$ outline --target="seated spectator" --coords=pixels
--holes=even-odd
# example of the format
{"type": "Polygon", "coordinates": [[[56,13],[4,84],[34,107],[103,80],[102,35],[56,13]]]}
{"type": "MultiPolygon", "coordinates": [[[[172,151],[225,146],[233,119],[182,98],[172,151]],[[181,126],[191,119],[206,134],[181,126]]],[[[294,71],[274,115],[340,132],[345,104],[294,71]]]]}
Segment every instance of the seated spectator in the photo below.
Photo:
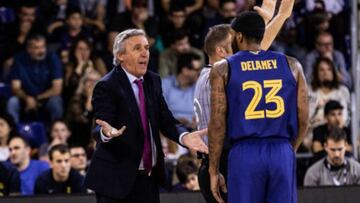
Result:
{"type": "Polygon", "coordinates": [[[344,0],[339,0],[335,1],[331,0],[307,0],[306,3],[306,9],[310,11],[317,10],[325,10],[333,14],[337,14],[341,12],[343,9],[345,5],[345,4],[344,0]]]}
{"type": "Polygon", "coordinates": [[[180,183],[174,186],[173,190],[174,192],[185,191],[199,191],[200,189],[198,181],[198,175],[197,177],[198,171],[198,167],[195,162],[195,161],[186,158],[186,159],[181,160],[180,158],[176,167],[176,174],[178,178],[180,183]]]}
{"type": "Polygon", "coordinates": [[[134,28],[139,29],[143,29],[146,33],[148,38],[149,44],[151,47],[153,45],[157,36],[157,24],[154,18],[150,17],[148,11],[148,0],[133,0],[131,1],[132,9],[130,12],[125,12],[118,15],[114,17],[114,20],[110,26],[109,30],[114,31],[121,32],[127,29],[134,28]]]}
{"type": "Polygon", "coordinates": [[[177,71],[175,76],[171,76],[167,77],[162,80],[162,84],[163,94],[171,112],[173,113],[174,117],[178,120],[189,129],[194,129],[195,127],[193,107],[193,102],[195,87],[196,82],[198,78],[202,67],[201,58],[197,55],[193,53],[187,53],[179,55],[177,63],[177,71]]]}
{"type": "Polygon", "coordinates": [[[86,192],[82,186],[84,177],[77,172],[78,171],[71,170],[70,158],[70,154],[69,150],[67,146],[62,144],[60,144],[52,147],[49,152],[49,156],[51,165],[51,169],[43,172],[37,179],[35,185],[35,194],[68,194],[81,193],[86,192]]]}
{"type": "Polygon", "coordinates": [[[29,144],[23,137],[17,136],[10,139],[9,143],[10,153],[10,160],[12,164],[16,167],[20,174],[21,184],[21,195],[30,195],[34,194],[34,187],[36,178],[43,172],[48,169],[49,169],[49,165],[45,162],[36,160],[31,160],[30,155],[31,149],[29,144]]]}
{"type": "Polygon", "coordinates": [[[329,133],[332,128],[339,128],[343,130],[345,132],[346,136],[346,152],[350,154],[351,154],[352,150],[352,148],[351,144],[352,144],[350,128],[346,127],[343,118],[343,107],[339,102],[334,100],[329,100],[326,104],[324,108],[324,112],[326,121],[326,124],[321,125],[317,127],[313,130],[313,135],[312,150],[316,159],[324,158],[323,157],[327,155],[324,149],[325,138],[329,133]]]}
{"type": "Polygon", "coordinates": [[[11,137],[15,135],[16,129],[15,124],[11,116],[7,114],[0,114],[0,161],[5,161],[9,159],[10,153],[9,149],[8,142],[11,138],[11,137]]]}
{"type": "Polygon", "coordinates": [[[3,187],[0,187],[0,198],[4,196],[15,195],[19,195],[20,193],[20,185],[21,185],[20,181],[20,177],[19,173],[16,169],[16,168],[11,165],[10,163],[6,162],[0,162],[0,185],[3,187]]]}
{"type": "Polygon", "coordinates": [[[66,122],[62,120],[56,120],[51,124],[50,131],[50,143],[46,143],[40,146],[39,153],[39,159],[44,161],[49,162],[49,159],[48,154],[50,149],[54,146],[60,144],[68,145],[68,140],[71,136],[72,133],[66,122]]]}
{"type": "Polygon", "coordinates": [[[316,39],[315,49],[306,55],[306,60],[305,58],[306,63],[304,67],[304,71],[306,78],[312,80],[314,75],[312,75],[314,65],[319,57],[326,58],[330,59],[333,63],[334,69],[335,67],[335,72],[334,77],[337,77],[339,82],[340,82],[348,87],[351,87],[352,81],[350,76],[346,68],[346,65],[344,57],[342,53],[334,49],[333,44],[333,38],[331,34],[327,32],[321,32],[316,39]]]}
{"type": "Polygon", "coordinates": [[[311,82],[310,95],[310,117],[311,127],[314,128],[325,123],[324,108],[325,104],[330,100],[334,100],[339,102],[343,107],[343,116],[346,125],[348,123],[349,113],[348,109],[350,101],[350,94],[348,89],[343,85],[339,84],[339,82],[334,65],[330,59],[326,58],[319,58],[315,63],[313,70],[313,78],[311,82]]]}
{"type": "MultiPolygon", "coordinates": [[[[148,0],[131,0],[131,11],[127,12],[121,13],[114,17],[114,19],[109,27],[109,31],[119,33],[127,29],[134,28],[139,29],[143,29],[146,33],[147,37],[150,47],[150,57],[148,67],[149,70],[156,72],[158,71],[159,56],[159,52],[155,46],[155,42],[158,35],[158,24],[155,19],[149,15],[148,4],[148,0]]],[[[111,48],[112,51],[112,45],[111,48]]]]}
{"type": "Polygon", "coordinates": [[[46,34],[45,27],[41,21],[41,20],[37,15],[37,6],[31,1],[23,1],[17,9],[17,18],[15,22],[4,25],[5,29],[4,36],[5,36],[4,45],[4,50],[1,54],[0,58],[5,60],[4,64],[0,64],[0,66],[3,65],[3,69],[4,78],[8,76],[8,74],[11,70],[11,68],[14,62],[14,56],[21,51],[26,48],[26,39],[30,36],[35,33],[39,33],[46,34]]]}
{"type": "Polygon", "coordinates": [[[65,67],[64,90],[64,94],[65,104],[68,104],[68,101],[73,97],[75,92],[79,85],[80,78],[84,76],[85,72],[90,69],[98,71],[102,76],[107,73],[107,69],[103,60],[99,57],[95,57],[93,52],[93,48],[90,41],[85,38],[78,38],[73,44],[70,50],[69,63],[65,67]]]}
{"type": "Polygon", "coordinates": [[[192,46],[195,46],[200,49],[202,44],[202,38],[201,40],[203,26],[202,21],[199,17],[201,13],[196,13],[195,15],[191,15],[186,11],[187,7],[186,2],[190,1],[186,1],[170,0],[169,3],[169,10],[167,10],[167,14],[166,18],[161,18],[162,22],[160,24],[160,33],[162,41],[167,49],[169,47],[172,45],[174,33],[184,30],[188,35],[188,40],[191,42],[192,46]]]}
{"type": "Polygon", "coordinates": [[[63,110],[61,94],[63,81],[62,78],[62,69],[60,59],[53,53],[47,52],[46,45],[46,40],[44,36],[35,34],[28,39],[26,50],[16,55],[11,75],[11,86],[14,96],[9,99],[8,104],[8,112],[14,119],[17,124],[20,120],[20,114],[23,110],[27,113],[37,113],[44,112],[41,110],[46,110],[51,120],[54,120],[62,117],[63,110]]]}
{"type": "Polygon", "coordinates": [[[87,161],[87,156],[85,150],[82,146],[71,146],[70,149],[70,153],[71,159],[70,157],[71,168],[77,171],[82,175],[84,176],[86,175],[87,161]]]}
{"type": "Polygon", "coordinates": [[[162,6],[162,7],[165,11],[169,11],[171,9],[171,5],[173,4],[177,4],[182,6],[184,7],[187,14],[189,15],[197,11],[202,8],[204,0],[185,1],[179,0],[161,0],[162,6]]]}
{"type": "Polygon", "coordinates": [[[79,2],[79,6],[83,15],[84,23],[86,25],[90,27],[97,32],[105,32],[106,30],[105,21],[107,0],[80,0],[79,2]]]}
{"type": "Polygon", "coordinates": [[[209,28],[215,25],[219,24],[228,23],[226,24],[230,23],[233,18],[236,17],[237,13],[237,9],[236,7],[235,0],[221,0],[219,6],[220,4],[219,9],[217,13],[214,17],[210,19],[205,22],[206,23],[204,33],[207,33],[209,30],[209,28]]]}
{"type": "Polygon", "coordinates": [[[67,10],[65,24],[54,31],[50,36],[50,40],[51,44],[58,44],[60,48],[61,61],[65,64],[69,62],[69,50],[77,38],[85,38],[92,42],[92,36],[89,30],[85,27],[84,26],[82,15],[80,9],[74,8],[72,9],[67,10]]]}
{"type": "Polygon", "coordinates": [[[173,33],[173,41],[170,48],[168,48],[162,53],[161,53],[159,61],[159,73],[161,77],[164,77],[174,75],[177,73],[176,66],[177,68],[177,60],[180,54],[189,53],[193,53],[198,55],[201,59],[201,68],[205,62],[205,58],[204,53],[200,50],[191,46],[189,42],[189,38],[187,34],[184,30],[180,30],[175,33],[173,33]]]}
{"type": "Polygon", "coordinates": [[[304,181],[304,186],[332,186],[355,185],[360,185],[360,164],[354,159],[345,157],[346,145],[346,133],[341,129],[336,128],[331,130],[326,139],[324,146],[327,153],[326,157],[320,160],[310,167],[306,173],[304,181]]]}
{"type": "Polygon", "coordinates": [[[77,0],[55,0],[53,1],[42,1],[40,4],[40,13],[42,17],[46,22],[47,28],[47,32],[48,34],[52,34],[54,30],[64,25],[66,17],[66,13],[67,13],[69,9],[73,9],[79,6],[77,0]]]}
{"type": "Polygon", "coordinates": [[[95,86],[96,82],[100,80],[101,76],[96,70],[89,69],[85,74],[80,80],[79,85],[74,96],[72,97],[68,106],[68,109],[65,117],[71,128],[74,136],[72,136],[68,143],[72,144],[79,145],[87,148],[90,141],[91,135],[91,131],[93,123],[92,124],[93,114],[93,109],[91,101],[92,97],[93,90],[95,86]]]}

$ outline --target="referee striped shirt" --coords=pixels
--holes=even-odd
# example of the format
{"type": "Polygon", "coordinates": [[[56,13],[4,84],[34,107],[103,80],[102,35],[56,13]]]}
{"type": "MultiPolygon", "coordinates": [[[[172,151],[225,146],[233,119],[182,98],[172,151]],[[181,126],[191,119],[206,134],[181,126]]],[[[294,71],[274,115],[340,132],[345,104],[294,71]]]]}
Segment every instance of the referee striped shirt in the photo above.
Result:
{"type": "MultiPolygon", "coordinates": [[[[200,130],[208,127],[208,123],[210,119],[210,82],[209,78],[211,67],[211,65],[206,65],[202,70],[196,84],[194,96],[194,108],[196,121],[197,125],[197,129],[200,130]]],[[[207,145],[208,144],[208,140],[207,136],[204,136],[204,141],[207,145]]]]}

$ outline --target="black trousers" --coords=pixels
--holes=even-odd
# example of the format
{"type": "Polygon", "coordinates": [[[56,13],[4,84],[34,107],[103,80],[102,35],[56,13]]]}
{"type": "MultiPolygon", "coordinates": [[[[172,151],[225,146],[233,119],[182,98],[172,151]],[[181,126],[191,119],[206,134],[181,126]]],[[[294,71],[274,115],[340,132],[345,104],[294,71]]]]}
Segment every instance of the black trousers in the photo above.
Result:
{"type": "MultiPolygon", "coordinates": [[[[198,174],[198,178],[200,189],[201,192],[207,203],[217,203],[217,202],[213,196],[210,186],[210,176],[208,171],[209,167],[209,160],[208,155],[202,155],[202,161],[198,174]]],[[[221,158],[220,165],[220,170],[221,174],[224,176],[226,183],[227,181],[227,155],[228,155],[227,151],[223,151],[221,158]]],[[[223,193],[220,188],[221,195],[224,201],[227,202],[227,194],[223,193]]]]}
{"type": "Polygon", "coordinates": [[[151,176],[144,175],[138,174],[132,191],[131,190],[130,194],[123,199],[115,199],[96,193],[96,197],[97,203],[151,203],[160,203],[159,192],[158,185],[153,177],[151,176]]]}

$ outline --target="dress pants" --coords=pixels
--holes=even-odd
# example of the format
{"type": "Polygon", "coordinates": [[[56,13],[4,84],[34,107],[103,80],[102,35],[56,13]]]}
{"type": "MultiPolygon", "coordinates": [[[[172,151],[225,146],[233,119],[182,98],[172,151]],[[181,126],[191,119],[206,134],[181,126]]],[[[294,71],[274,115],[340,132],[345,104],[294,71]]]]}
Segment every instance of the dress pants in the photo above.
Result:
{"type": "Polygon", "coordinates": [[[155,180],[154,177],[146,175],[146,174],[139,173],[136,178],[135,185],[134,183],[133,190],[123,199],[115,199],[96,193],[96,197],[97,203],[158,203],[160,202],[158,185],[155,180]]]}

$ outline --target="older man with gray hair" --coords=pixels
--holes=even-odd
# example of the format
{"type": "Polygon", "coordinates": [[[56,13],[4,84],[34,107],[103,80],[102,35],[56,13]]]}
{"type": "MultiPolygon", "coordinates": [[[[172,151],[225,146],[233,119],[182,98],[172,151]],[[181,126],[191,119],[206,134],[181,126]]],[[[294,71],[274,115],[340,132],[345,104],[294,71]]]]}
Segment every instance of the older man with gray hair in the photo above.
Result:
{"type": "Polygon", "coordinates": [[[149,44],[144,31],[137,29],[130,29],[122,32],[116,36],[113,48],[115,68],[99,81],[95,87],[92,100],[96,122],[101,130],[95,136],[98,145],[89,167],[84,186],[96,192],[97,203],[132,202],[159,202],[158,186],[165,183],[164,157],[160,140],[159,131],[170,139],[196,151],[207,153],[208,149],[200,137],[207,131],[198,131],[191,133],[186,132],[185,128],[176,121],[169,110],[162,94],[160,77],[147,69],[149,58],[149,44]]]}

